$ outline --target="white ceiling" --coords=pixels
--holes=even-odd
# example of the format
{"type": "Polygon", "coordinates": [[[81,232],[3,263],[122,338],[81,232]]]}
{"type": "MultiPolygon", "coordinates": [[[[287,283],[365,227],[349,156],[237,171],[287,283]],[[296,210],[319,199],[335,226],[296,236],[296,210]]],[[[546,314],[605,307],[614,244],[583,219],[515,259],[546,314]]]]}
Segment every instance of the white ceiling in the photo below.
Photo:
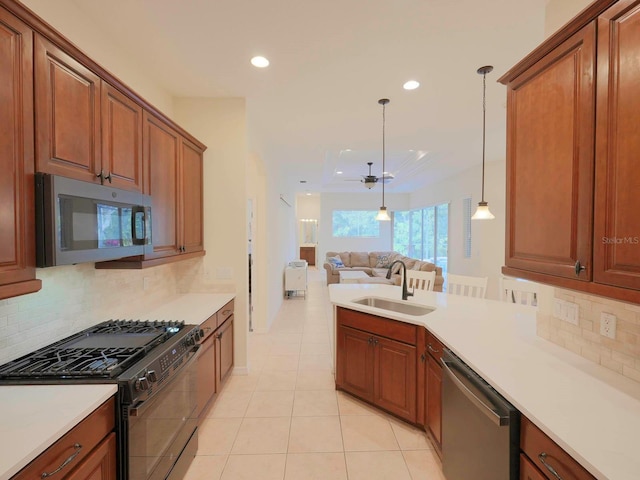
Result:
{"type": "Polygon", "coordinates": [[[505,88],[495,80],[543,40],[545,0],[88,0],[73,0],[109,39],[117,44],[174,96],[246,96],[249,148],[262,157],[268,167],[283,166],[293,188],[299,191],[366,191],[360,183],[337,178],[335,170],[343,170],[343,178],[356,178],[367,173],[366,161],[374,161],[373,174],[381,176],[382,108],[377,102],[383,96],[392,100],[386,108],[386,169],[397,177],[385,187],[390,191],[408,192],[481,162],[482,77],[476,73],[477,68],[488,63],[496,68],[487,78],[487,161],[505,158],[505,88]],[[268,57],[272,65],[265,69],[255,69],[248,60],[258,54],[268,57]],[[402,84],[412,78],[422,85],[415,91],[403,91],[402,84]]]}

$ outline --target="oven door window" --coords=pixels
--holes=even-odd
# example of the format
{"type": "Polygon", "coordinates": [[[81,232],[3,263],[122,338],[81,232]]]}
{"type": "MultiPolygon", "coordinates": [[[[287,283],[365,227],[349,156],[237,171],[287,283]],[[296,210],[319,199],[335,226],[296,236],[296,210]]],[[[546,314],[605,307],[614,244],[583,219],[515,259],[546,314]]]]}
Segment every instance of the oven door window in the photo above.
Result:
{"type": "Polygon", "coordinates": [[[172,381],[135,408],[135,416],[129,415],[128,436],[128,446],[129,478],[139,480],[165,479],[196,428],[197,420],[195,416],[197,403],[196,386],[196,363],[192,360],[172,381]]]}

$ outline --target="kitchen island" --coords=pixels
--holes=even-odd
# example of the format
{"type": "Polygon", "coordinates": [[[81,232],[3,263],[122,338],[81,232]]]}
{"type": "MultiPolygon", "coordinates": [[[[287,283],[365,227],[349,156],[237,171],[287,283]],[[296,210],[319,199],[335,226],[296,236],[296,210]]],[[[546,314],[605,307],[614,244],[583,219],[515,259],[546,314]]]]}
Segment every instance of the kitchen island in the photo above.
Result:
{"type": "Polygon", "coordinates": [[[353,302],[364,297],[375,297],[401,300],[401,287],[382,285],[331,284],[329,288],[331,302],[336,306],[425,327],[519,410],[525,416],[565,450],[599,480],[637,480],[640,476],[640,384],[617,374],[536,336],[536,312],[535,308],[488,300],[481,300],[433,292],[417,292],[407,303],[426,305],[436,310],[424,315],[408,315],[353,302]]]}

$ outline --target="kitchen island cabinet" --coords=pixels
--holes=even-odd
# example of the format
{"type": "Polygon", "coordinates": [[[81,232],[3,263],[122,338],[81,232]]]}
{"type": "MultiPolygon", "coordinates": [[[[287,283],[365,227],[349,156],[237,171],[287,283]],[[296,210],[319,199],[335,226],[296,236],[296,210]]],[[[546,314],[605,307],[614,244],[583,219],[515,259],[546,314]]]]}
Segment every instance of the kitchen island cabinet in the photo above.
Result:
{"type": "MultiPolygon", "coordinates": [[[[338,386],[341,373],[340,356],[339,311],[346,310],[417,328],[418,332],[418,384],[426,384],[422,354],[430,355],[422,347],[426,342],[419,335],[429,333],[470,367],[573,460],[580,469],[570,469],[572,475],[582,469],[598,480],[637,480],[640,464],[636,448],[640,441],[640,384],[593,363],[536,335],[536,308],[490,300],[455,296],[434,292],[417,292],[407,303],[427,306],[435,310],[425,315],[412,315],[356,303],[361,297],[377,297],[401,302],[401,288],[394,286],[382,285],[335,284],[329,286],[330,300],[334,306],[336,329],[336,382],[338,386]]],[[[418,418],[423,425],[430,416],[425,417],[426,399],[421,399],[418,418]]],[[[525,470],[532,480],[543,471],[536,466],[534,471],[525,470]]],[[[530,462],[543,452],[553,455],[545,448],[542,452],[531,453],[530,462]]],[[[541,477],[555,480],[549,475],[541,477]]]]}
{"type": "Polygon", "coordinates": [[[636,0],[597,0],[498,80],[507,86],[507,188],[505,274],[589,293],[636,303],[640,302],[640,237],[637,227],[637,212],[640,207],[640,198],[634,193],[640,189],[640,171],[637,167],[637,154],[640,144],[637,128],[640,108],[640,87],[637,57],[640,46],[640,3],[636,0]]]}
{"type": "Polygon", "coordinates": [[[337,308],[336,388],[349,392],[412,423],[416,423],[417,383],[417,360],[416,351],[417,332],[415,327],[390,320],[345,309],[337,308]]]}
{"type": "Polygon", "coordinates": [[[32,57],[33,47],[33,31],[26,25],[0,6],[0,98],[4,99],[0,113],[0,204],[3,212],[0,236],[0,299],[35,292],[41,289],[41,282],[35,276],[35,223],[33,97],[32,57]]]}

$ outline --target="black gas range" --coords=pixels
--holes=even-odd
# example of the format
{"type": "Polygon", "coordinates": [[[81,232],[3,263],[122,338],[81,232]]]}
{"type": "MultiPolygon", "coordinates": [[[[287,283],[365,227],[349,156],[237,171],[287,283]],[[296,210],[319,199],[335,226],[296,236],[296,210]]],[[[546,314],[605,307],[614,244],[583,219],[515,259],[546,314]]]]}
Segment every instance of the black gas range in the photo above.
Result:
{"type": "Polygon", "coordinates": [[[114,320],[104,322],[0,366],[0,384],[17,384],[116,383],[118,387],[117,423],[119,479],[148,480],[181,478],[197,450],[197,420],[195,416],[197,404],[197,379],[195,363],[202,333],[198,326],[172,321],[147,321],[114,320]]]}

